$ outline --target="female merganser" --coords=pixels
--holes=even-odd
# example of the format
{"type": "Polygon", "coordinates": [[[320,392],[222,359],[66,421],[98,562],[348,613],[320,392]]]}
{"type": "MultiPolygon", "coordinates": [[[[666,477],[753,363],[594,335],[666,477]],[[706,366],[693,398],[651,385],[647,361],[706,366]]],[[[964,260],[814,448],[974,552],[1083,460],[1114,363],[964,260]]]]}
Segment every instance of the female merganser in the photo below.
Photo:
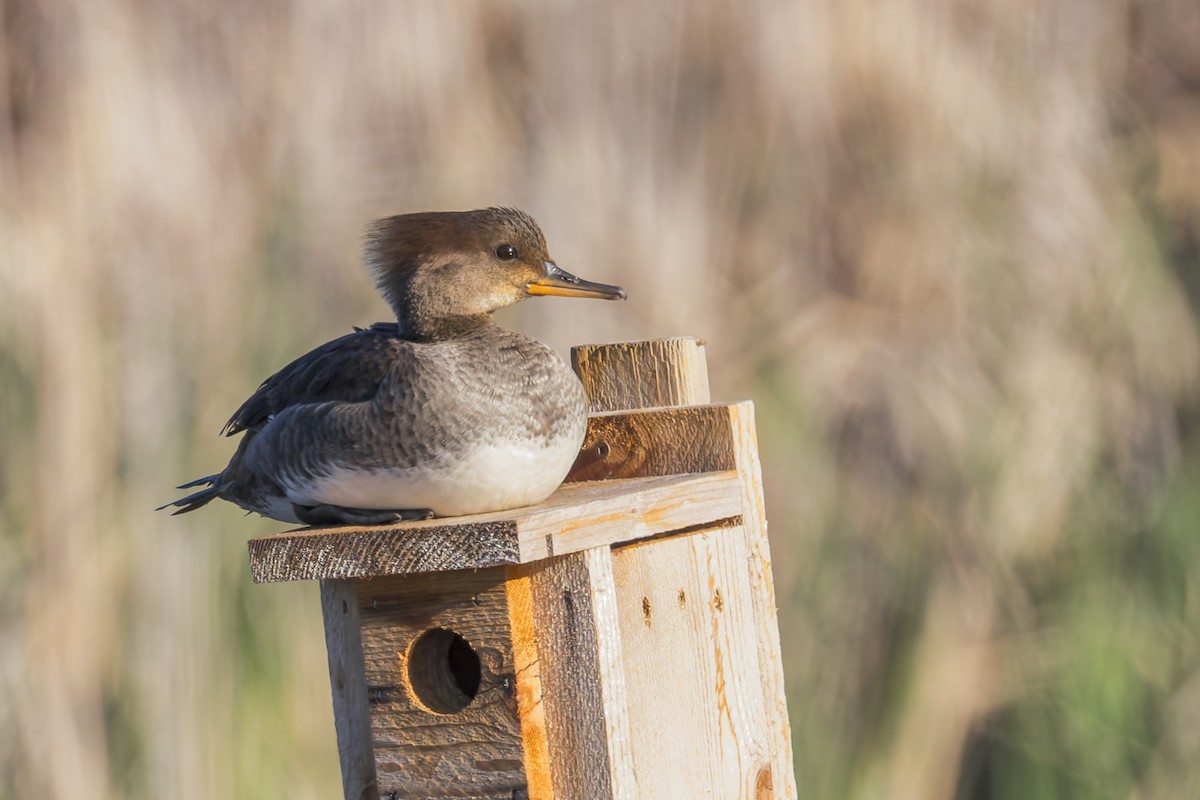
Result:
{"type": "Polygon", "coordinates": [[[225,435],[245,434],[225,470],[178,487],[206,487],[168,505],[188,513],[218,497],[273,519],[304,524],[382,524],[399,520],[503,510],[537,503],[549,496],[563,480],[582,446],[586,425],[586,404],[580,381],[554,352],[537,341],[494,324],[492,311],[539,294],[623,300],[625,292],[619,287],[582,280],[560,269],[550,258],[542,231],[528,214],[513,209],[491,208],[484,210],[401,215],[378,220],[366,231],[364,257],[378,288],[395,313],[397,322],[378,323],[324,344],[296,360],[266,380],[225,425],[225,435]]]}

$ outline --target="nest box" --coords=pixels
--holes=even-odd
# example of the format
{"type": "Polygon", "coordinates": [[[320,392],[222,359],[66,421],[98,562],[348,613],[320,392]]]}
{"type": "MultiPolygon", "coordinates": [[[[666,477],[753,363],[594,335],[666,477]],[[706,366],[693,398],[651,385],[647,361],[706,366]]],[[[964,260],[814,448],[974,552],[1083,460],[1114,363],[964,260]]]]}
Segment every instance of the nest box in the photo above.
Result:
{"type": "Polygon", "coordinates": [[[345,798],[516,798],[572,800],[795,797],[790,740],[752,404],[710,405],[704,346],[693,338],[574,347],[571,360],[588,394],[592,411],[585,445],[566,483],[542,505],[512,511],[365,528],[304,528],[250,541],[252,575],[257,582],[319,579],[345,798]]]}

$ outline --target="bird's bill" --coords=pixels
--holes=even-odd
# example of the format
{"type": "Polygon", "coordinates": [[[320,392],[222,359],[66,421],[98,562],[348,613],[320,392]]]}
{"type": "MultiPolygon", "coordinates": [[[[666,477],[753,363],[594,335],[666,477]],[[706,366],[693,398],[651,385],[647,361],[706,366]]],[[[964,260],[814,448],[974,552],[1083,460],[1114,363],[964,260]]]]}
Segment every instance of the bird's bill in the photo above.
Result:
{"type": "Polygon", "coordinates": [[[564,271],[551,261],[545,263],[545,276],[527,283],[527,290],[530,295],[541,296],[563,296],[614,300],[626,298],[626,293],[622,287],[584,280],[564,271]]]}

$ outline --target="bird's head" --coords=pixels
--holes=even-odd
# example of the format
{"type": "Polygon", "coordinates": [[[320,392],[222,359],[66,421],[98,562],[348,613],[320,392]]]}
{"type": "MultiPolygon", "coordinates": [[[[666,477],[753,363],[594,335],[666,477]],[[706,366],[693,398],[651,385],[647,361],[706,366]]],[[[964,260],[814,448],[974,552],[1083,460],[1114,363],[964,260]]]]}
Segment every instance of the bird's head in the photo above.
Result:
{"type": "Polygon", "coordinates": [[[440,331],[459,329],[463,320],[476,319],[532,296],[552,295],[606,299],[623,299],[626,293],[620,287],[583,280],[559,268],[549,256],[544,237],[536,222],[524,212],[504,207],[462,212],[429,212],[388,217],[372,223],[366,231],[364,257],[379,290],[393,309],[402,326],[418,337],[436,336],[440,331]]]}

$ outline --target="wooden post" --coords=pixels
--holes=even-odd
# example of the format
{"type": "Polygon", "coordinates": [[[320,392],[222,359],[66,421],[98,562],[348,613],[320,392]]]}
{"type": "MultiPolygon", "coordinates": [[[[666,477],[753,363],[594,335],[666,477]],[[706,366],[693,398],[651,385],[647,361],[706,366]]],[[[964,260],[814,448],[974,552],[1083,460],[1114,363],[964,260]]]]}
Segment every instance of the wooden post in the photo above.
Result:
{"type": "Polygon", "coordinates": [[[795,798],[796,792],[751,404],[710,405],[703,346],[692,338],[574,348],[572,361],[593,406],[587,440],[566,485],[540,506],[515,511],[369,528],[304,529],[250,541],[251,566],[256,581],[320,579],[345,798],[544,798],[596,800],[611,798],[795,798]]]}

